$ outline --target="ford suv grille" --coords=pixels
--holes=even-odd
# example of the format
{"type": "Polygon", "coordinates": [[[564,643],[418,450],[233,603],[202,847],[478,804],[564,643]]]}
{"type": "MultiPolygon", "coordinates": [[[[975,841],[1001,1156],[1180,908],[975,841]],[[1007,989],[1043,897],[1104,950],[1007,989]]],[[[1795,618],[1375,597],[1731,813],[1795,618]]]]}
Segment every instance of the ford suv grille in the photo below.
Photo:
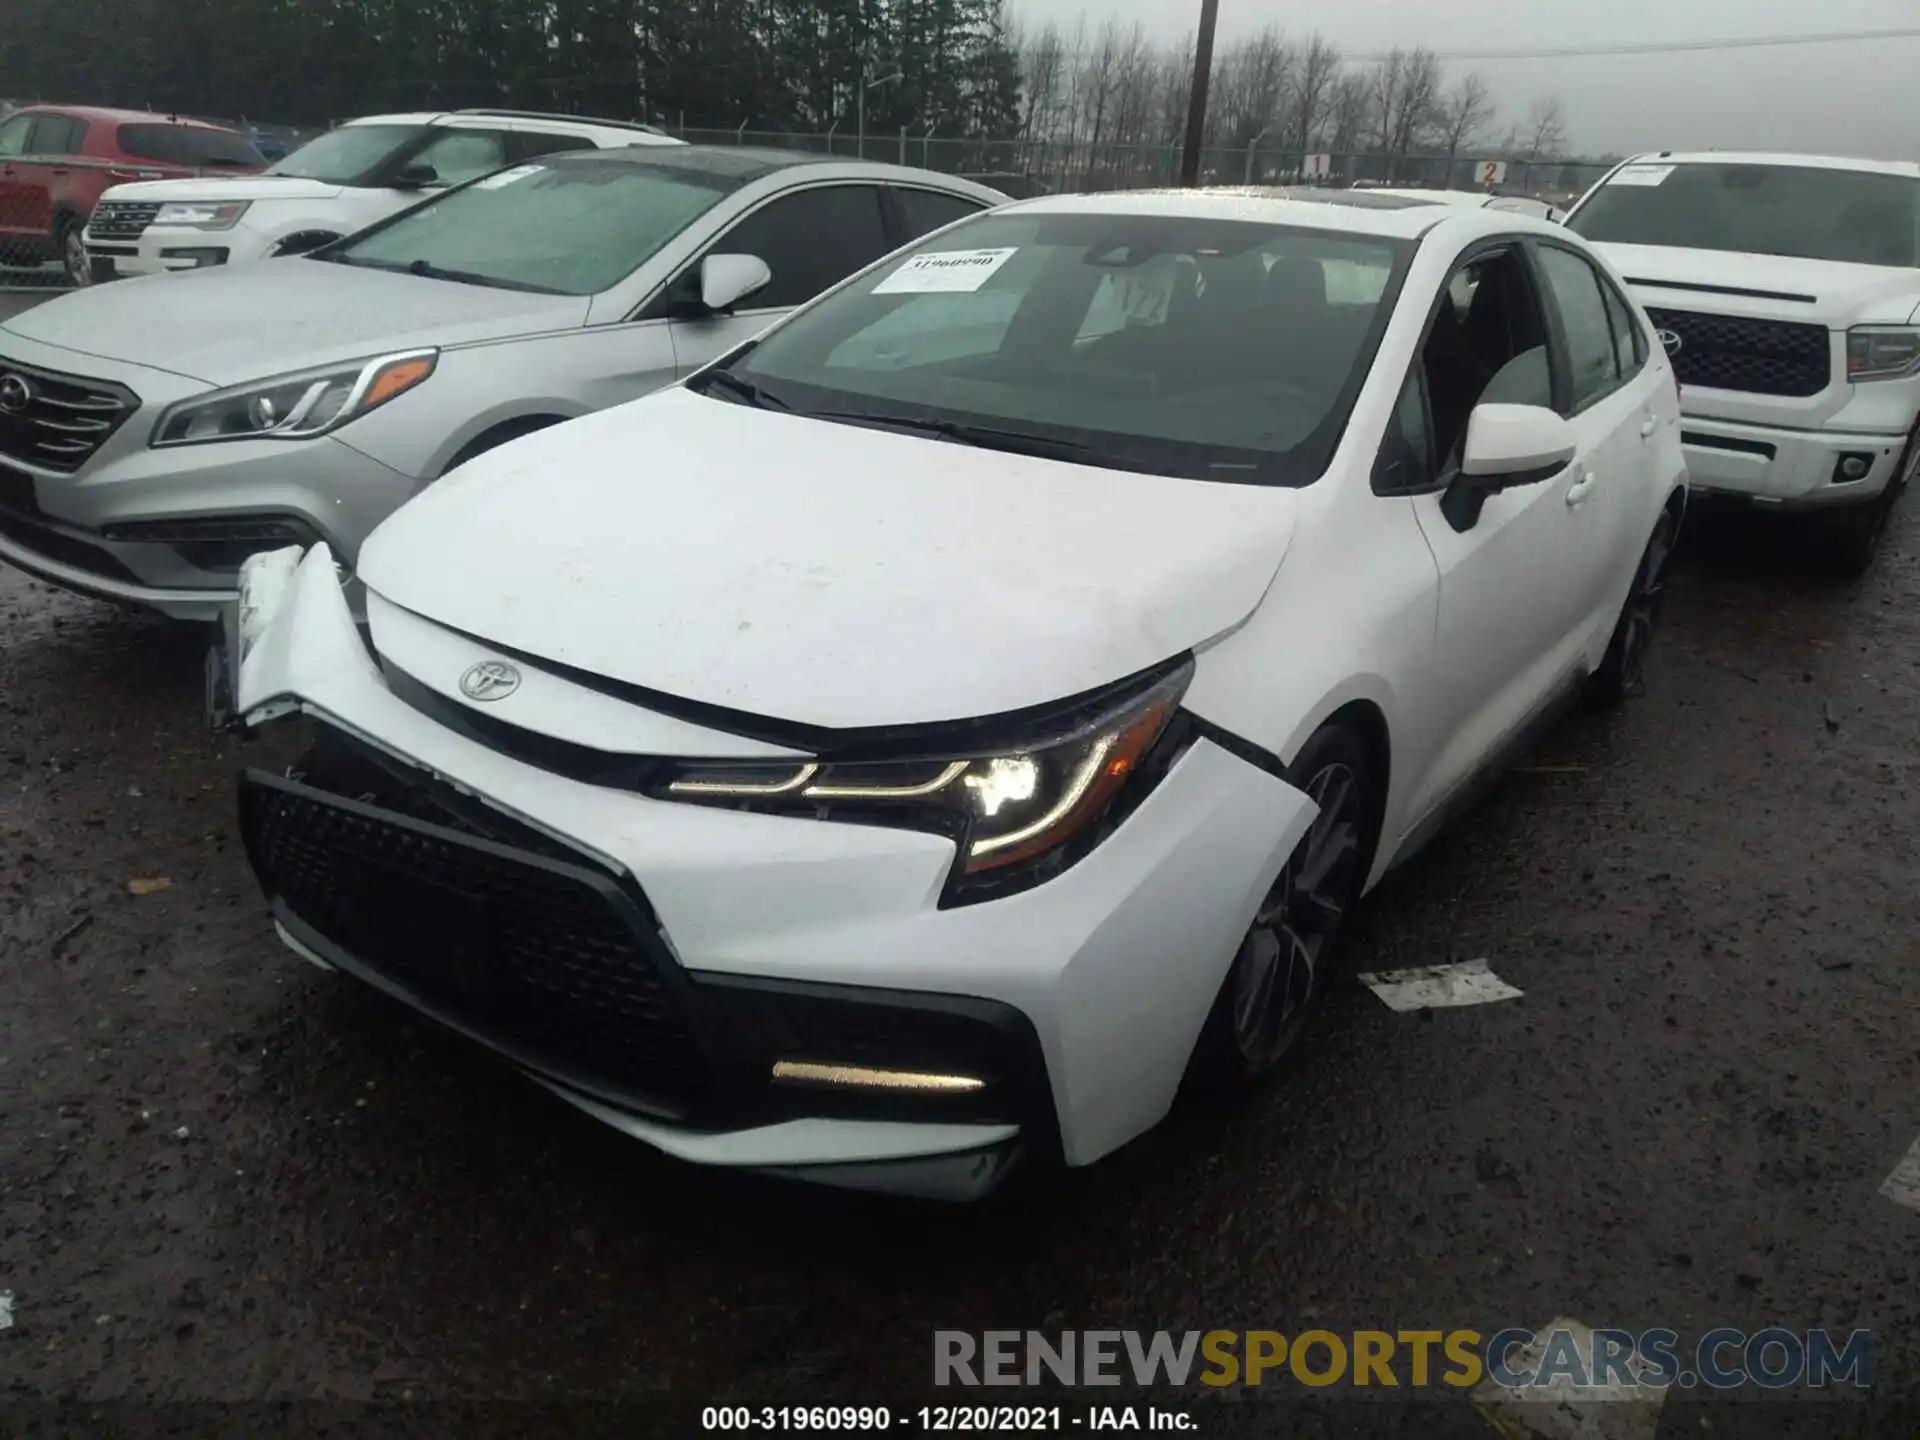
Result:
{"type": "Polygon", "coordinates": [[[95,207],[87,227],[88,236],[101,240],[137,240],[155,219],[160,208],[157,203],[122,201],[103,201],[95,207]]]}

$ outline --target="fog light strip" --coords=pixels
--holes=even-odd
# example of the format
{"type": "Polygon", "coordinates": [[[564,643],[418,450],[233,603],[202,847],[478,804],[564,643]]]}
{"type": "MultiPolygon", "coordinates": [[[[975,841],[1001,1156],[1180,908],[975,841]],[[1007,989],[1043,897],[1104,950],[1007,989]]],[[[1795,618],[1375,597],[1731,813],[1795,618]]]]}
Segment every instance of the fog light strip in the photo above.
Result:
{"type": "Polygon", "coordinates": [[[971,1076],[902,1071],[852,1065],[780,1060],[774,1064],[772,1073],[775,1080],[815,1083],[842,1087],[955,1093],[974,1092],[985,1088],[986,1081],[971,1076]]]}

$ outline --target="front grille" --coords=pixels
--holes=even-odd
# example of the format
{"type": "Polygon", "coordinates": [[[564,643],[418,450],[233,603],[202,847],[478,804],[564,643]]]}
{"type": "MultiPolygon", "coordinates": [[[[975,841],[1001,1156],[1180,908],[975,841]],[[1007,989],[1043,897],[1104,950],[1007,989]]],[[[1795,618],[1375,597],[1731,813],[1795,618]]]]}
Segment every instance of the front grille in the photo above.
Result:
{"type": "Polygon", "coordinates": [[[115,556],[94,542],[50,525],[34,501],[31,479],[0,465],[0,534],[43,558],[93,574],[138,585],[141,579],[115,556]]]}
{"type": "Polygon", "coordinates": [[[126,388],[108,381],[87,379],[25,366],[0,357],[0,455],[63,472],[76,471],[140,405],[139,398],[126,388]]]}
{"type": "Polygon", "coordinates": [[[157,216],[160,206],[156,203],[121,201],[103,201],[95,207],[87,227],[89,237],[110,240],[130,240],[139,238],[157,216]]]}
{"type": "Polygon", "coordinates": [[[710,1091],[711,1075],[682,1003],[683,983],[643,902],[604,873],[253,771],[241,784],[241,822],[249,856],[265,889],[291,916],[351,958],[462,1027],[558,1077],[676,1116],[698,1107],[710,1091]]]}
{"type": "Polygon", "coordinates": [[[1677,351],[1669,351],[1680,383],[1741,392],[1794,397],[1815,396],[1828,388],[1833,374],[1832,347],[1828,329],[1818,324],[1718,315],[1692,311],[1648,308],[1648,314],[1657,329],[1673,333],[1681,341],[1677,351]]]}

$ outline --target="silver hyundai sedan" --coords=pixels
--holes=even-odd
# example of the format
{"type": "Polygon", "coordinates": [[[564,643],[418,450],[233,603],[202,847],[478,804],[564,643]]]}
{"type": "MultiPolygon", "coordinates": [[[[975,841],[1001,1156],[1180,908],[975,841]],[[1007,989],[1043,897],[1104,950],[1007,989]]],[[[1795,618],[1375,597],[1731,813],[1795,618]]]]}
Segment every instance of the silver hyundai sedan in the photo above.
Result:
{"type": "Polygon", "coordinates": [[[1007,198],[977,183],[916,169],[777,151],[694,146],[573,152],[494,172],[306,256],[140,279],[59,298],[0,324],[0,558],[59,586],[190,620],[212,620],[234,595],[239,564],[253,552],[323,540],[350,564],[364,535],[420,489],[478,453],[523,433],[637,397],[689,373],[897,246],[1007,198]]]}

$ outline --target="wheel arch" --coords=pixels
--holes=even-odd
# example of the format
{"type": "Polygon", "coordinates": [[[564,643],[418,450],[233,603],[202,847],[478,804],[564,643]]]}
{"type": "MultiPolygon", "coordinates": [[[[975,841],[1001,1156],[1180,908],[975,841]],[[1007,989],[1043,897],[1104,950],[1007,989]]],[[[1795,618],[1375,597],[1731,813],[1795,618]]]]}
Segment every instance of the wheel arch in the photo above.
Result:
{"type": "Polygon", "coordinates": [[[468,461],[507,442],[563,422],[572,417],[557,413],[538,411],[495,420],[459,444],[452,454],[438,470],[437,475],[443,476],[468,461]]]}

